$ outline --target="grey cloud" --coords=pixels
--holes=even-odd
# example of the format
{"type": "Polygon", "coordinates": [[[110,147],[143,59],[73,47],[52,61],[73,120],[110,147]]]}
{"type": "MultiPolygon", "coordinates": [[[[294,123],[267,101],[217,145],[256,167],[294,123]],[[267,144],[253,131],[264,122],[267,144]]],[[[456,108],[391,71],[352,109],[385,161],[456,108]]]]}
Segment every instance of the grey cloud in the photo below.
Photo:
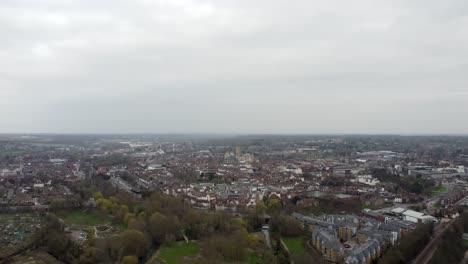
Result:
{"type": "Polygon", "coordinates": [[[0,132],[141,132],[304,133],[468,133],[468,125],[459,119],[468,113],[467,71],[468,59],[468,4],[465,0],[431,1],[377,0],[341,1],[287,1],[122,0],[118,1],[6,0],[0,2],[0,124],[0,132]]]}

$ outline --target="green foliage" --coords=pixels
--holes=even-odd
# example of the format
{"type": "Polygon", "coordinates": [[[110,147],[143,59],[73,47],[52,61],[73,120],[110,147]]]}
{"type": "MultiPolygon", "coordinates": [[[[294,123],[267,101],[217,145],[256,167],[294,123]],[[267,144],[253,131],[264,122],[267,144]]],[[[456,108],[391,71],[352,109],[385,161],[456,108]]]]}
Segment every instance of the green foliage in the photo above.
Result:
{"type": "Polygon", "coordinates": [[[170,238],[180,231],[180,224],[178,218],[175,216],[166,216],[160,213],[155,213],[149,218],[148,223],[149,231],[154,241],[158,244],[162,244],[170,238]]]}
{"type": "Polygon", "coordinates": [[[255,209],[258,214],[264,214],[267,210],[268,208],[263,201],[259,201],[256,206],[256,209],[255,209]]]}
{"type": "Polygon", "coordinates": [[[115,263],[119,261],[122,255],[122,242],[121,237],[117,236],[112,237],[102,238],[97,238],[95,242],[95,247],[97,252],[103,252],[104,254],[105,262],[109,263],[111,262],[115,263]]]}
{"type": "Polygon", "coordinates": [[[433,224],[423,224],[418,226],[415,230],[406,235],[401,239],[399,244],[387,251],[379,263],[386,264],[409,263],[421,252],[429,241],[430,241],[433,230],[433,224]]]}
{"type": "Polygon", "coordinates": [[[245,221],[241,218],[233,218],[231,221],[233,226],[237,228],[242,228],[246,229],[247,227],[247,222],[245,221]]]}
{"type": "Polygon", "coordinates": [[[340,177],[328,177],[322,181],[321,182],[320,184],[323,186],[335,186],[333,187],[340,186],[348,186],[352,185],[352,184],[349,179],[340,177]]]}
{"type": "Polygon", "coordinates": [[[269,210],[273,210],[282,208],[282,205],[281,200],[275,199],[271,199],[268,204],[268,208],[269,210]]]}
{"type": "Polygon", "coordinates": [[[112,208],[112,202],[110,200],[103,198],[98,198],[100,199],[96,200],[96,203],[98,207],[106,211],[110,211],[112,208]]]}
{"type": "Polygon", "coordinates": [[[76,210],[72,211],[62,211],[57,214],[68,224],[81,225],[95,226],[100,225],[111,222],[111,218],[106,215],[105,213],[97,212],[86,212],[82,210],[76,210]]]}
{"type": "Polygon", "coordinates": [[[246,216],[247,228],[249,232],[256,232],[260,231],[265,220],[264,217],[263,209],[261,214],[260,212],[259,214],[259,210],[251,210],[246,213],[246,216]]]}
{"type": "MultiPolygon", "coordinates": [[[[79,210],[60,213],[67,224],[78,225],[95,226],[111,222],[126,226],[122,233],[107,237],[91,238],[93,242],[85,243],[83,248],[75,247],[68,236],[64,236],[62,231],[63,225],[57,218],[50,220],[45,230],[38,237],[46,237],[38,240],[37,245],[41,247],[47,247],[49,252],[64,261],[70,263],[88,264],[93,263],[132,263],[134,259],[141,260],[148,256],[150,248],[160,246],[162,257],[168,263],[179,263],[185,261],[183,256],[198,256],[190,259],[190,263],[218,263],[227,261],[248,262],[248,256],[255,252],[257,263],[274,263],[276,258],[265,247],[261,233],[249,235],[246,230],[251,230],[251,220],[247,218],[235,218],[224,212],[203,212],[195,210],[184,204],[183,200],[160,194],[155,194],[139,203],[118,194],[114,196],[106,196],[107,192],[94,192],[98,208],[94,211],[85,211],[79,210]],[[187,248],[179,247],[178,241],[182,240],[182,232],[191,240],[195,239],[199,240],[200,245],[190,243],[187,248]],[[202,254],[197,255],[201,248],[202,254]]],[[[261,205],[252,211],[256,224],[260,229],[263,220],[266,207],[261,205]]],[[[287,219],[285,223],[295,228],[297,223],[287,219]]],[[[283,234],[291,234],[291,228],[286,228],[283,234]]]]}
{"type": "Polygon", "coordinates": [[[138,258],[135,256],[127,256],[123,257],[123,258],[121,262],[121,264],[138,264],[138,258]]]}
{"type": "Polygon", "coordinates": [[[441,185],[442,186],[437,186],[430,189],[430,192],[431,196],[437,196],[443,193],[447,192],[447,188],[446,187],[441,185]]]}
{"type": "Polygon", "coordinates": [[[49,205],[51,210],[56,210],[63,209],[68,208],[66,209],[75,208],[79,208],[81,205],[81,199],[79,195],[73,195],[73,196],[65,198],[59,199],[54,199],[49,205]]]}
{"type": "Polygon", "coordinates": [[[417,194],[422,194],[427,190],[435,186],[434,180],[426,179],[419,177],[409,176],[401,177],[398,175],[389,174],[385,169],[374,169],[371,174],[382,182],[390,182],[396,184],[398,189],[394,191],[399,191],[399,189],[417,194]]]}
{"type": "Polygon", "coordinates": [[[102,251],[100,255],[99,252],[97,252],[96,248],[92,247],[84,247],[80,255],[78,263],[81,264],[90,264],[99,263],[103,261],[103,260],[102,251]]]}
{"type": "Polygon", "coordinates": [[[234,261],[246,261],[247,257],[246,244],[247,246],[247,231],[240,229],[229,235],[221,236],[223,235],[215,235],[208,239],[203,243],[203,249],[202,253],[205,258],[211,262],[234,261]]]}
{"type": "Polygon", "coordinates": [[[254,249],[258,249],[263,247],[265,242],[264,235],[260,232],[256,232],[258,233],[249,233],[247,237],[248,245],[249,248],[254,249]]]}
{"type": "Polygon", "coordinates": [[[304,244],[303,246],[304,241],[303,237],[285,237],[287,238],[283,238],[283,241],[286,245],[290,251],[292,255],[298,255],[305,254],[306,250],[305,252],[304,244]]]}
{"type": "Polygon", "coordinates": [[[299,236],[303,234],[303,226],[296,220],[290,216],[289,215],[281,214],[277,214],[272,217],[270,225],[271,226],[271,230],[272,232],[281,234],[282,236],[289,237],[295,237],[299,236]]]}
{"type": "Polygon", "coordinates": [[[456,222],[444,233],[435,253],[430,263],[432,264],[436,264],[440,263],[449,264],[461,263],[464,257],[465,251],[467,250],[467,246],[465,242],[462,237],[463,233],[468,232],[468,216],[465,212],[459,219],[455,220],[456,222]]]}
{"type": "Polygon", "coordinates": [[[127,230],[121,235],[122,245],[122,250],[124,255],[135,255],[141,257],[145,255],[150,245],[150,244],[147,238],[142,232],[135,230],[127,230]]]}
{"type": "Polygon", "coordinates": [[[160,249],[160,251],[159,255],[161,259],[165,261],[165,263],[170,264],[177,264],[181,263],[181,262],[184,257],[193,256],[199,253],[200,249],[199,245],[195,243],[180,243],[170,247],[164,247],[160,249]]]}
{"type": "Polygon", "coordinates": [[[230,217],[224,213],[212,213],[208,214],[191,210],[185,213],[185,215],[182,219],[184,220],[184,227],[185,233],[189,239],[199,239],[203,238],[208,237],[216,233],[228,233],[237,228],[239,225],[231,220],[231,217],[230,217]]]}
{"type": "Polygon", "coordinates": [[[80,251],[79,246],[72,242],[70,238],[63,230],[64,225],[62,221],[57,217],[53,214],[48,214],[46,217],[42,227],[35,235],[33,239],[33,244],[37,247],[45,247],[47,251],[58,259],[65,262],[74,262],[80,256],[80,251]]]}
{"type": "Polygon", "coordinates": [[[277,259],[276,257],[270,249],[265,248],[265,249],[259,251],[256,256],[255,258],[250,258],[250,263],[263,264],[275,264],[277,263],[277,259]]]}
{"type": "Polygon", "coordinates": [[[95,192],[93,196],[95,200],[101,199],[104,198],[101,192],[95,192]]]}

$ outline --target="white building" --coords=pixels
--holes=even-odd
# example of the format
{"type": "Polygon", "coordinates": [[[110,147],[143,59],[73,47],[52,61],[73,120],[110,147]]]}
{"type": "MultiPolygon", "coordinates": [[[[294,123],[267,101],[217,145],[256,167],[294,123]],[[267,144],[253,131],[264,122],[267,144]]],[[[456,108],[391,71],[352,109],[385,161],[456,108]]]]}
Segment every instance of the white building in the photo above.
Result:
{"type": "Polygon", "coordinates": [[[358,175],[357,180],[360,183],[366,184],[367,185],[374,186],[380,183],[380,181],[378,179],[374,178],[370,175],[358,175]]]}
{"type": "Polygon", "coordinates": [[[280,167],[282,172],[285,172],[297,174],[302,174],[303,172],[301,168],[294,166],[291,165],[287,166],[282,166],[280,167]]]}
{"type": "Polygon", "coordinates": [[[403,220],[415,223],[420,223],[437,222],[437,219],[434,217],[426,214],[411,210],[409,210],[402,208],[395,208],[391,210],[391,212],[401,216],[403,220]]]}

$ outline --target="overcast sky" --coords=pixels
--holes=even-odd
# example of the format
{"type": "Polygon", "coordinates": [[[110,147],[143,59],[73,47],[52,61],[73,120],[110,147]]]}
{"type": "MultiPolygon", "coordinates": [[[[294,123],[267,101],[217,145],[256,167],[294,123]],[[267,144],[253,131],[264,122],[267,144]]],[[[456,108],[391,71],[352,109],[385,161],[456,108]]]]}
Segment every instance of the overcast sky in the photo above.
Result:
{"type": "Polygon", "coordinates": [[[0,0],[0,133],[20,132],[89,133],[171,133],[341,133],[468,134],[468,0],[375,0],[333,1],[211,0],[0,0]]]}

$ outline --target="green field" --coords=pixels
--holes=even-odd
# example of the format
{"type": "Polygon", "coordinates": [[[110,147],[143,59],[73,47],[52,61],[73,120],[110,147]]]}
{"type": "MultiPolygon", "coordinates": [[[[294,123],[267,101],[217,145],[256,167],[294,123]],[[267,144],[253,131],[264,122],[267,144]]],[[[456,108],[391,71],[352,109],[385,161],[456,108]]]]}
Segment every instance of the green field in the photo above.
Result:
{"type": "Polygon", "coordinates": [[[361,206],[361,210],[364,209],[376,210],[379,209],[387,208],[392,206],[393,205],[388,203],[384,203],[381,205],[363,205],[361,206]]]}
{"type": "Polygon", "coordinates": [[[0,156],[16,156],[21,155],[26,152],[23,151],[0,151],[0,156]]]}
{"type": "Polygon", "coordinates": [[[58,217],[62,218],[65,222],[69,224],[80,225],[94,226],[101,225],[111,222],[111,218],[109,216],[98,213],[90,212],[85,212],[81,210],[75,210],[73,211],[64,211],[57,213],[58,217]]]}
{"type": "Polygon", "coordinates": [[[258,259],[256,255],[254,254],[253,254],[249,256],[249,260],[248,263],[251,264],[255,264],[259,263],[257,262],[258,260],[256,259],[258,259]]]}
{"type": "Polygon", "coordinates": [[[447,192],[447,188],[444,186],[436,186],[438,187],[434,187],[431,191],[431,195],[433,196],[436,196],[441,194],[447,192]]]}
{"type": "Polygon", "coordinates": [[[199,245],[195,243],[182,243],[169,247],[164,247],[160,249],[160,258],[167,264],[176,264],[181,263],[184,257],[191,256],[195,256],[200,250],[199,245]]]}
{"type": "Polygon", "coordinates": [[[292,255],[298,255],[303,254],[305,253],[305,249],[303,245],[303,238],[301,237],[291,237],[289,238],[283,238],[283,240],[286,245],[290,251],[292,255]]]}

